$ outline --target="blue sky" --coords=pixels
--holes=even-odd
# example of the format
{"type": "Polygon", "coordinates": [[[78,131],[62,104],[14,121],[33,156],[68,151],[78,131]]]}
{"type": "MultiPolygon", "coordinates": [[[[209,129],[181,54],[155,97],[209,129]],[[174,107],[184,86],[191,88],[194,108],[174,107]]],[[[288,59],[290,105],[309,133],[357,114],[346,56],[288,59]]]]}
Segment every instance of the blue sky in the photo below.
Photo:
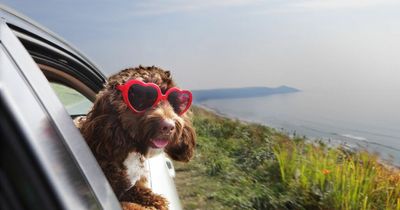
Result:
{"type": "Polygon", "coordinates": [[[400,2],[392,0],[257,0],[179,0],[113,1],[109,0],[91,1],[41,1],[1,0],[0,2],[26,15],[58,34],[80,50],[95,62],[107,75],[126,67],[140,65],[156,65],[170,70],[182,88],[201,89],[224,87],[261,86],[277,86],[285,84],[305,90],[348,91],[400,91],[400,2]]]}

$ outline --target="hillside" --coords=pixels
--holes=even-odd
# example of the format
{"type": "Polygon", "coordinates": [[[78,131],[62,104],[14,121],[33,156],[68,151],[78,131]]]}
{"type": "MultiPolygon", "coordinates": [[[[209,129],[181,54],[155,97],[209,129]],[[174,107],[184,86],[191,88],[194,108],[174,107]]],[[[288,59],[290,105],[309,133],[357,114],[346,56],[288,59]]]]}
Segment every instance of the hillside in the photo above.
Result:
{"type": "Polygon", "coordinates": [[[261,125],[242,122],[221,117],[197,107],[193,107],[194,123],[198,137],[196,154],[193,160],[187,164],[175,162],[177,175],[175,179],[184,209],[332,209],[400,209],[400,176],[397,170],[387,168],[378,162],[377,157],[363,151],[353,153],[341,148],[330,148],[321,142],[311,142],[306,139],[298,137],[291,138],[273,129],[261,125]]]}
{"type": "Polygon", "coordinates": [[[194,98],[195,102],[201,102],[206,100],[217,99],[243,98],[256,97],[278,94],[292,93],[300,91],[300,90],[291,87],[285,86],[281,86],[276,88],[262,87],[257,87],[235,88],[216,89],[198,90],[194,90],[192,91],[194,98]]]}

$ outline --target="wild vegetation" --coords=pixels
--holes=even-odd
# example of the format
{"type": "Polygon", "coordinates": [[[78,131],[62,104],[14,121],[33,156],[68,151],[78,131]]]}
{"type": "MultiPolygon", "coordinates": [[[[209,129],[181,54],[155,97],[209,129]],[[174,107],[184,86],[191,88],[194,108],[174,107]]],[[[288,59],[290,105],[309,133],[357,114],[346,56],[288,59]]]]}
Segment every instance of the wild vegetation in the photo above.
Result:
{"type": "Polygon", "coordinates": [[[287,135],[265,126],[233,120],[221,117],[200,108],[193,107],[194,125],[197,130],[198,139],[197,152],[194,160],[187,164],[175,163],[177,174],[176,181],[179,194],[185,209],[378,209],[393,209],[400,210],[400,174],[398,170],[379,163],[377,156],[364,151],[353,152],[342,148],[331,148],[320,141],[314,142],[302,137],[289,138],[287,135]]]}

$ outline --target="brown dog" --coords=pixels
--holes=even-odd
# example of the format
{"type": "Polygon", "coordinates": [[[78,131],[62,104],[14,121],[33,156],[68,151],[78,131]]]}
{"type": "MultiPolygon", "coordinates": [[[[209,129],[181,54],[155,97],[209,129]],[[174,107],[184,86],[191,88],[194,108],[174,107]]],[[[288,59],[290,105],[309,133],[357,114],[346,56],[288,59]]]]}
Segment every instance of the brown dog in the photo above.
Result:
{"type": "Polygon", "coordinates": [[[195,133],[187,113],[177,113],[171,101],[163,100],[151,107],[143,110],[139,113],[135,113],[124,98],[123,93],[119,88],[131,80],[138,80],[146,83],[154,83],[160,88],[163,95],[175,85],[169,72],[156,67],[140,67],[126,69],[110,77],[104,87],[98,94],[91,110],[85,118],[78,119],[76,123],[100,165],[124,209],[168,209],[168,204],[165,198],[152,192],[146,185],[146,171],[144,167],[145,159],[164,151],[172,158],[179,161],[189,161],[193,155],[195,144],[195,133]]]}

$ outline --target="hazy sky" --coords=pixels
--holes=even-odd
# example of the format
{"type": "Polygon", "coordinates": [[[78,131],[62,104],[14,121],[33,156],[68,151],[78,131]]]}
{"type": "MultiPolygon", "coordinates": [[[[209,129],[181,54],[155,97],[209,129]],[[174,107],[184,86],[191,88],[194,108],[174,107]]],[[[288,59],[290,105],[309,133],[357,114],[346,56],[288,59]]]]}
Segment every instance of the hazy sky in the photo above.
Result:
{"type": "Polygon", "coordinates": [[[90,58],[108,75],[128,66],[147,65],[156,65],[170,70],[181,87],[195,89],[250,86],[278,86],[283,84],[306,90],[322,89],[331,91],[336,90],[342,91],[355,90],[361,91],[382,90],[400,91],[400,1],[392,0],[222,0],[145,0],[141,1],[123,0],[116,1],[110,0],[87,1],[81,0],[65,1],[0,0],[4,4],[30,17],[61,36],[75,46],[90,58]]]}

